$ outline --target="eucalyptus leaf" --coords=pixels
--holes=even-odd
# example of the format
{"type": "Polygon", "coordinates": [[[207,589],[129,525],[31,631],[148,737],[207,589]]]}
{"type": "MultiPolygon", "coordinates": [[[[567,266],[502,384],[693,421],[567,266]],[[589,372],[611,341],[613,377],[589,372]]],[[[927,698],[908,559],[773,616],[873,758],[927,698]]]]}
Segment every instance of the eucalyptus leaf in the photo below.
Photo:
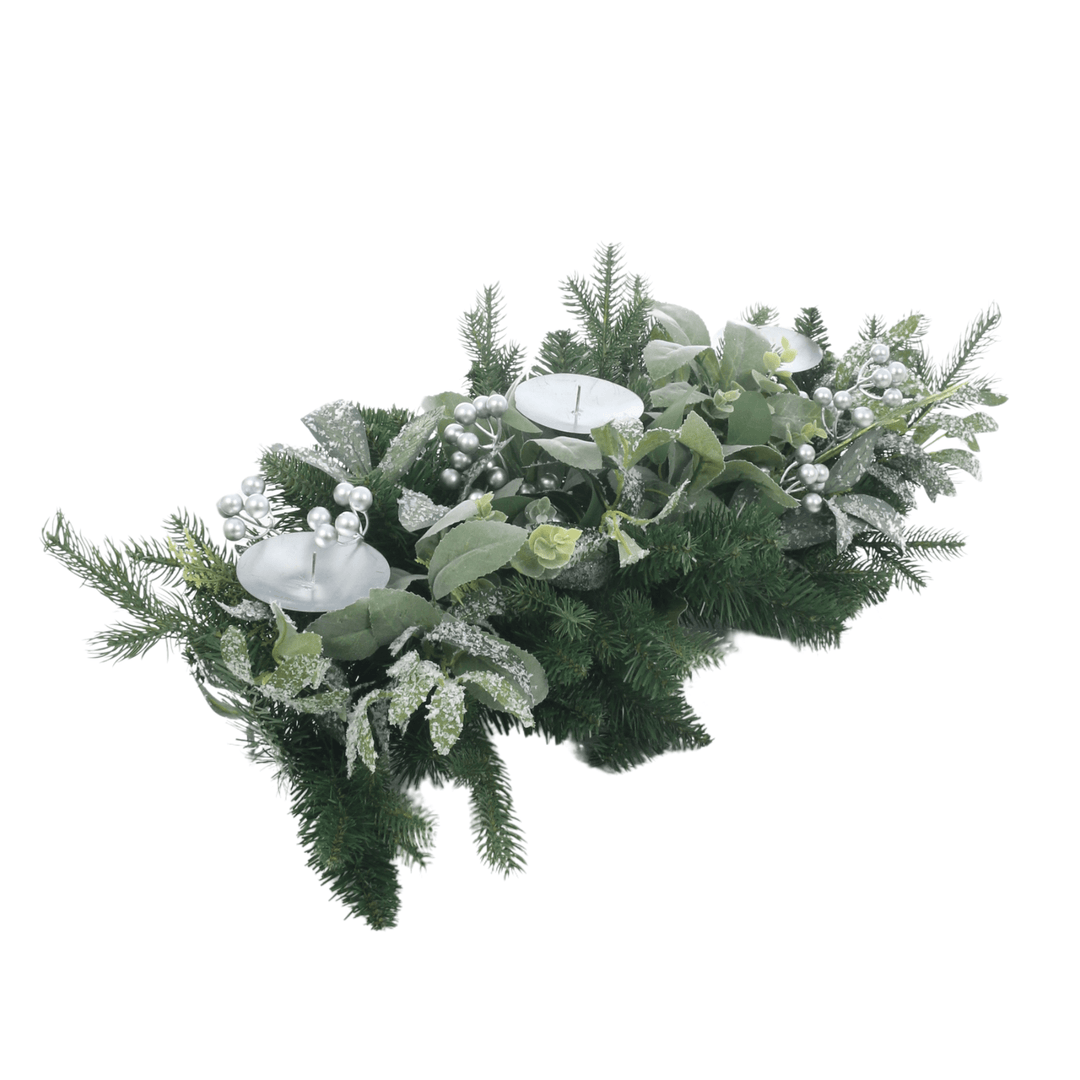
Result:
{"type": "Polygon", "coordinates": [[[515,431],[530,435],[540,434],[542,429],[524,416],[511,403],[501,418],[503,424],[515,431]]]}
{"type": "Polygon", "coordinates": [[[429,579],[432,596],[436,599],[442,599],[456,589],[506,565],[527,539],[527,530],[503,522],[472,520],[457,526],[449,531],[432,554],[429,570],[429,579]]]}
{"type": "Polygon", "coordinates": [[[743,393],[733,404],[733,410],[728,420],[727,438],[730,443],[746,445],[766,444],[772,433],[773,415],[766,400],[759,393],[743,393]]]}
{"type": "Polygon", "coordinates": [[[772,408],[771,435],[787,443],[794,444],[801,439],[801,434],[807,424],[811,424],[824,435],[822,424],[822,407],[811,400],[791,393],[772,397],[769,403],[772,408]]]}
{"type": "Polygon", "coordinates": [[[705,322],[694,312],[678,305],[653,301],[650,310],[654,317],[671,333],[673,338],[683,344],[710,346],[711,340],[705,322]]]}
{"type": "MultiPolygon", "coordinates": [[[[739,322],[730,321],[725,325],[722,371],[729,373],[729,379],[752,382],[749,372],[756,370],[765,375],[770,374],[763,355],[772,348],[772,344],[759,327],[739,322]]],[[[747,388],[753,389],[752,385],[747,388]]]]}
{"type": "Polygon", "coordinates": [[[416,543],[415,548],[418,559],[429,561],[439,542],[439,534],[463,522],[477,517],[479,512],[475,501],[466,499],[451,509],[430,527],[416,543]]]}
{"type": "Polygon", "coordinates": [[[592,441],[570,436],[562,436],[554,438],[536,439],[530,441],[545,451],[556,460],[574,467],[588,471],[599,471],[603,466],[602,455],[599,447],[592,441]]]}
{"type": "Polygon", "coordinates": [[[431,630],[445,618],[443,610],[416,594],[391,589],[372,589],[369,598],[369,616],[372,634],[381,646],[392,642],[409,627],[419,627],[425,630],[431,630]]]}
{"type": "Polygon", "coordinates": [[[716,434],[708,423],[696,413],[690,413],[678,434],[678,441],[689,448],[704,461],[723,466],[724,462],[723,448],[716,434]]]}
{"type": "Polygon", "coordinates": [[[370,599],[366,596],[343,609],[323,614],[309,625],[308,629],[318,634],[322,639],[322,655],[336,659],[353,661],[364,659],[374,654],[381,645],[372,631],[370,615],[370,599]]]}
{"type": "Polygon", "coordinates": [[[726,460],[734,459],[748,461],[758,466],[765,466],[771,469],[783,469],[786,460],[783,454],[772,446],[767,444],[751,445],[735,445],[725,444],[722,449],[726,460]]]}
{"type": "Polygon", "coordinates": [[[653,382],[665,379],[680,368],[693,362],[704,347],[697,345],[679,345],[675,343],[657,340],[647,342],[642,354],[642,359],[653,382]]]}
{"type": "Polygon", "coordinates": [[[677,403],[682,405],[684,409],[690,405],[710,400],[712,395],[704,394],[685,381],[681,381],[668,384],[652,391],[650,396],[652,405],[656,408],[665,409],[677,403]]]}

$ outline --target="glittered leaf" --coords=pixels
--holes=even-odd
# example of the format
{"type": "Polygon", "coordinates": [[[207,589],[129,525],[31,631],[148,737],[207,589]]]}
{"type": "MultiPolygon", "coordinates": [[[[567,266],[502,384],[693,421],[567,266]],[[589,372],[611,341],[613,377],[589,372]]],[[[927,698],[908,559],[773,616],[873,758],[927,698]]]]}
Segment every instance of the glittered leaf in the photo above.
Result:
{"type": "Polygon", "coordinates": [[[525,529],[502,522],[473,520],[457,526],[446,534],[432,555],[429,570],[429,579],[432,595],[437,600],[449,595],[453,590],[496,570],[507,564],[528,537],[525,529]]]}
{"type": "Polygon", "coordinates": [[[398,502],[398,515],[400,524],[408,531],[415,531],[428,528],[449,512],[451,508],[437,504],[425,494],[404,488],[398,502]]]}
{"type": "Polygon", "coordinates": [[[948,448],[929,452],[928,456],[934,461],[946,465],[950,465],[968,472],[977,480],[981,480],[981,466],[979,460],[973,453],[962,449],[948,448]]]}
{"type": "Polygon", "coordinates": [[[767,472],[763,472],[759,467],[748,461],[728,459],[721,483],[727,483],[733,481],[746,481],[762,489],[762,493],[779,506],[793,508],[799,505],[798,501],[783,491],[767,472]]]}
{"type": "Polygon", "coordinates": [[[856,522],[845,513],[834,500],[825,500],[825,505],[834,517],[836,530],[836,550],[838,554],[846,550],[856,534],[856,522]]]}
{"type": "Polygon", "coordinates": [[[372,466],[365,422],[358,406],[342,399],[322,407],[302,418],[302,421],[328,453],[341,462],[352,476],[358,479],[371,471],[372,466]]]}
{"type": "Polygon", "coordinates": [[[426,700],[433,687],[445,678],[437,665],[419,658],[417,652],[408,652],[387,670],[394,681],[388,716],[389,723],[404,728],[412,715],[426,700]]]}
{"type": "Polygon", "coordinates": [[[247,645],[243,635],[238,628],[230,626],[223,632],[220,647],[222,659],[226,667],[234,677],[247,684],[253,683],[253,677],[247,645]]]}
{"type": "Polygon", "coordinates": [[[511,681],[491,671],[473,671],[462,673],[456,680],[485,705],[517,717],[528,727],[533,726],[534,720],[529,703],[518,687],[511,681]]]}
{"type": "Polygon", "coordinates": [[[381,690],[375,690],[361,698],[349,715],[349,720],[346,731],[346,758],[348,775],[351,779],[356,759],[359,757],[373,774],[375,770],[377,757],[373,734],[368,716],[368,707],[375,701],[389,696],[388,692],[381,690]]]}
{"type": "Polygon", "coordinates": [[[778,518],[778,525],[784,548],[788,550],[795,550],[813,546],[831,541],[835,534],[835,519],[820,512],[813,514],[806,510],[801,505],[795,509],[789,510],[778,518]]]}
{"type": "Polygon", "coordinates": [[[379,465],[379,472],[388,483],[394,483],[407,473],[418,457],[442,418],[442,409],[424,413],[416,417],[405,425],[391,443],[379,465]]]}
{"type": "Polygon", "coordinates": [[[875,450],[880,433],[871,429],[855,439],[843,452],[837,460],[830,468],[830,474],[823,490],[825,494],[849,491],[855,486],[875,461],[875,450]]]}
{"type": "Polygon", "coordinates": [[[904,549],[902,518],[892,506],[882,500],[872,496],[857,494],[836,495],[833,500],[844,513],[855,515],[869,523],[904,549]]]}

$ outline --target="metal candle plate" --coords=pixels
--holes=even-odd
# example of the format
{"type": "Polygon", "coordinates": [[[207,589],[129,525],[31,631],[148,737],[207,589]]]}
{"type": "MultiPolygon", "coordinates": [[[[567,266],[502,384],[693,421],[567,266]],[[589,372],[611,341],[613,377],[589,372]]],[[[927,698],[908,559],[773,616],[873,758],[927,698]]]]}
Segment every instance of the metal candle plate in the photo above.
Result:
{"type": "Polygon", "coordinates": [[[645,409],[642,399],[628,389],[615,383],[583,375],[562,373],[536,377],[523,382],[514,391],[514,406],[527,418],[547,428],[577,434],[586,434],[618,417],[640,418],[645,409]]]}
{"type": "Polygon", "coordinates": [[[246,550],[237,561],[237,576],[240,583],[249,593],[268,603],[276,602],[285,610],[304,612],[323,612],[339,610],[368,595],[372,589],[384,587],[390,580],[390,568],[386,559],[367,543],[335,543],[326,548],[317,547],[313,531],[287,534],[262,540],[246,550]]]}

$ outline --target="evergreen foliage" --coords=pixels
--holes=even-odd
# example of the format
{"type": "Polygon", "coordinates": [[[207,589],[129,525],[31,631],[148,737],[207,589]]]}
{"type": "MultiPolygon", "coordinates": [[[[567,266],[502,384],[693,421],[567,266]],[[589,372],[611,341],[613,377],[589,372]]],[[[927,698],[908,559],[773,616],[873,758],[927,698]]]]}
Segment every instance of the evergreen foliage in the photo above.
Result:
{"type": "MultiPolygon", "coordinates": [[[[617,244],[599,248],[592,276],[563,282],[563,301],[580,326],[546,334],[530,374],[589,374],[633,389],[646,402],[642,417],[613,420],[585,437],[538,430],[513,409],[475,429],[491,441],[480,450],[513,479],[480,498],[488,467],[470,463],[459,489],[442,483],[457,438],[448,427],[463,396],[449,391],[425,401],[426,414],[337,403],[304,419],[321,445],[303,450],[274,445],[261,455],[265,492],[278,530],[303,531],[314,507],[334,508],[338,483],[363,484],[372,495],[366,541],[388,560],[396,579],[338,612],[292,615],[252,599],[239,584],[236,559],[261,538],[248,536],[228,552],[184,511],[166,521],[165,540],[88,543],[59,511],[42,533],[45,550],[129,614],[93,639],[94,654],[112,660],[140,656],[159,641],[179,647],[210,707],[239,728],[252,760],[272,767],[288,799],[309,864],[349,914],[378,929],[395,925],[399,908],[398,863],[424,867],[431,856],[435,820],[414,795],[424,782],[468,789],[473,836],[483,862],[505,875],[525,867],[524,840],[497,740],[515,733],[571,744],[592,767],[620,773],[663,753],[707,746],[711,738],[683,696],[686,678],[721,661],[735,632],[775,637],[817,649],[836,645],[856,614],[898,588],[923,589],[928,561],[956,557],[964,541],[951,531],[903,527],[921,488],[932,498],[954,494],[959,471],[978,477],[978,437],[998,426],[982,409],[1005,401],[971,367],[1001,319],[996,306],[976,319],[940,370],[922,350],[927,321],[915,313],[893,324],[871,315],[848,353],[834,356],[819,309],[803,308],[793,327],[823,350],[818,367],[789,374],[766,336],[732,322],[714,345],[700,317],[674,305],[652,305],[644,279],[626,274],[617,244]],[[867,387],[882,343],[904,367],[900,406],[867,387]],[[873,416],[864,424],[807,397],[820,386],[861,392],[873,416]],[[810,479],[800,479],[798,449],[813,449],[810,479]],[[817,515],[806,498],[820,491],[817,515]]],[[[497,285],[485,288],[461,321],[470,395],[512,394],[524,362],[521,346],[501,344],[502,306],[497,285]]],[[[759,304],[744,311],[741,322],[771,328],[778,312],[759,304]]]]}

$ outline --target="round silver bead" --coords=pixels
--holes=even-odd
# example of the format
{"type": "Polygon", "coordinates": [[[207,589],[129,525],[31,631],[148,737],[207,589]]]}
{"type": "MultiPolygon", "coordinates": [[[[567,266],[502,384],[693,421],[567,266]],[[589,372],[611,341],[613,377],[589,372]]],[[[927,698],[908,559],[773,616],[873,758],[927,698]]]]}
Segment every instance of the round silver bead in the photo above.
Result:
{"type": "Polygon", "coordinates": [[[509,406],[507,399],[502,394],[492,394],[487,399],[487,409],[490,416],[497,418],[505,414],[509,406]]]}
{"type": "Polygon", "coordinates": [[[306,519],[309,526],[317,531],[320,526],[329,524],[331,520],[331,514],[329,510],[322,506],[311,509],[308,513],[306,519]]]}
{"type": "Polygon", "coordinates": [[[457,438],[464,430],[461,424],[455,422],[447,425],[443,431],[443,437],[446,442],[451,443],[455,442],[457,438]]]}
{"type": "Polygon", "coordinates": [[[808,442],[800,445],[795,449],[795,457],[797,461],[804,464],[813,462],[816,456],[816,452],[812,444],[808,442]]]}
{"type": "Polygon", "coordinates": [[[799,395],[801,398],[809,400],[810,396],[806,391],[800,390],[799,395]]]}
{"type": "Polygon", "coordinates": [[[823,500],[821,495],[815,492],[810,492],[803,496],[802,501],[802,506],[810,513],[818,513],[821,509],[823,504],[823,500]]]}
{"type": "Polygon", "coordinates": [[[869,358],[877,363],[882,364],[889,360],[890,350],[888,345],[884,343],[875,343],[871,348],[869,352],[869,358]]]}
{"type": "Polygon", "coordinates": [[[476,434],[469,432],[464,432],[457,437],[457,445],[459,450],[466,454],[474,454],[479,448],[479,439],[476,434]]]}
{"type": "Polygon", "coordinates": [[[449,462],[452,468],[456,470],[464,470],[470,465],[471,461],[468,455],[460,451],[454,451],[449,458],[449,462]]]}
{"type": "Polygon", "coordinates": [[[468,494],[468,499],[475,502],[483,498],[486,493],[484,491],[477,489],[473,489],[468,494]]]}
{"type": "Polygon", "coordinates": [[[456,469],[450,468],[445,468],[440,474],[440,481],[446,488],[455,489],[461,484],[461,478],[460,474],[456,469]]]}
{"type": "Polygon", "coordinates": [[[455,420],[460,424],[467,426],[475,423],[477,416],[477,411],[473,404],[466,402],[462,402],[455,408],[454,413],[455,420]]]}
{"type": "Polygon", "coordinates": [[[508,479],[506,471],[501,468],[496,468],[491,470],[488,476],[488,482],[494,490],[502,487],[506,484],[508,479]]]}
{"type": "Polygon", "coordinates": [[[830,473],[827,466],[819,463],[815,467],[817,471],[817,482],[823,484],[828,481],[830,473]]]}
{"type": "Polygon", "coordinates": [[[217,510],[222,517],[229,518],[239,514],[244,507],[244,498],[238,494],[230,494],[220,498],[217,503],[217,510]]]}
{"type": "Polygon", "coordinates": [[[334,489],[333,494],[333,498],[336,504],[343,506],[348,505],[350,496],[354,488],[352,484],[342,480],[334,489]]]}
{"type": "Polygon", "coordinates": [[[488,398],[482,395],[475,398],[472,403],[478,418],[483,418],[489,416],[488,407],[488,398]]]}
{"type": "Polygon", "coordinates": [[[891,387],[884,391],[882,398],[884,404],[891,408],[896,408],[902,405],[904,400],[902,390],[891,387]]]}
{"type": "Polygon", "coordinates": [[[263,494],[265,490],[265,478],[260,475],[253,475],[244,479],[241,484],[241,491],[246,496],[258,494],[263,494]]]}
{"type": "Polygon", "coordinates": [[[880,366],[873,369],[870,374],[872,385],[877,389],[881,390],[891,386],[892,382],[892,375],[887,367],[880,366]]]}
{"type": "Polygon", "coordinates": [[[902,362],[894,361],[888,364],[888,369],[892,377],[892,386],[897,387],[903,385],[907,380],[909,376],[908,368],[902,362]]]}
{"type": "Polygon", "coordinates": [[[244,521],[236,517],[232,517],[223,522],[223,528],[224,534],[228,540],[238,541],[246,535],[247,531],[247,527],[244,521]]]}
{"type": "Polygon", "coordinates": [[[833,396],[833,407],[840,411],[845,411],[850,408],[853,402],[853,397],[850,391],[846,390],[842,390],[836,392],[833,396]]]}
{"type": "Polygon", "coordinates": [[[326,523],[318,525],[315,529],[314,541],[316,545],[321,548],[327,548],[337,542],[338,536],[337,532],[333,525],[326,523]]]}
{"type": "Polygon", "coordinates": [[[361,485],[353,488],[348,498],[348,503],[352,510],[358,512],[365,512],[370,509],[373,504],[373,494],[367,487],[361,485]]]}
{"type": "Polygon", "coordinates": [[[803,485],[809,485],[817,482],[818,476],[817,468],[814,464],[806,463],[801,466],[797,471],[798,478],[803,485]]]}
{"type": "Polygon", "coordinates": [[[360,524],[360,520],[357,514],[351,511],[345,511],[336,518],[334,524],[338,534],[341,538],[346,539],[354,536],[359,532],[360,524]]]}
{"type": "Polygon", "coordinates": [[[548,491],[553,490],[557,487],[558,481],[556,475],[549,473],[543,473],[538,480],[538,486],[540,490],[548,491]]]}
{"type": "Polygon", "coordinates": [[[833,394],[831,389],[827,387],[822,386],[815,389],[812,396],[814,401],[818,404],[826,407],[832,404],[833,398],[833,394]]]}
{"type": "Polygon", "coordinates": [[[261,494],[252,494],[245,500],[244,507],[245,511],[253,517],[257,519],[261,519],[269,513],[269,503],[266,497],[261,494]]]}
{"type": "Polygon", "coordinates": [[[874,415],[870,408],[864,407],[858,407],[852,411],[852,418],[857,427],[866,428],[872,425],[874,421],[874,415]]]}
{"type": "Polygon", "coordinates": [[[815,492],[819,493],[824,491],[825,486],[826,486],[824,482],[817,482],[811,485],[810,485],[808,490],[811,492],[815,492]]]}
{"type": "Polygon", "coordinates": [[[518,490],[518,494],[525,496],[531,496],[537,494],[537,490],[535,486],[527,483],[522,483],[518,490]]]}

